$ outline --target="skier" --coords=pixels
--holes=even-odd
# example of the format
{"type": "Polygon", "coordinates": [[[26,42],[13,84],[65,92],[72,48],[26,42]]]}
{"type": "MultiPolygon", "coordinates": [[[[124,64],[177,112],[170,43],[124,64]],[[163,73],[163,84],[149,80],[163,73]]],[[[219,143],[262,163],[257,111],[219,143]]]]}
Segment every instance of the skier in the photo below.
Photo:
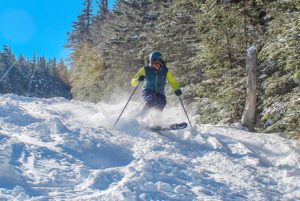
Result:
{"type": "Polygon", "coordinates": [[[149,56],[149,65],[141,68],[134,76],[131,81],[131,86],[136,87],[139,82],[145,81],[142,88],[142,97],[146,103],[142,110],[141,114],[145,114],[149,109],[156,109],[162,111],[167,103],[165,93],[165,87],[167,80],[170,85],[174,91],[177,96],[183,95],[178,82],[170,71],[166,66],[161,53],[157,51],[153,51],[149,56]]]}

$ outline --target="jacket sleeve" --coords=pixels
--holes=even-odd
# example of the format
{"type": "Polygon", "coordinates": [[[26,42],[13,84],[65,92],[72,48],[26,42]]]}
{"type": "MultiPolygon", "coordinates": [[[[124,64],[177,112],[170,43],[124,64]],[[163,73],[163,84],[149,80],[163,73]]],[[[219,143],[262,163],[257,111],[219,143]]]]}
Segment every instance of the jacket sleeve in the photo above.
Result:
{"type": "Polygon", "coordinates": [[[178,81],[177,81],[169,69],[167,75],[167,80],[170,85],[175,92],[177,89],[180,89],[180,85],[178,81]]]}
{"type": "Polygon", "coordinates": [[[139,77],[143,75],[144,77],[145,75],[145,69],[143,66],[134,76],[131,81],[131,85],[134,87],[136,87],[138,85],[139,81],[138,82],[139,77]]]}

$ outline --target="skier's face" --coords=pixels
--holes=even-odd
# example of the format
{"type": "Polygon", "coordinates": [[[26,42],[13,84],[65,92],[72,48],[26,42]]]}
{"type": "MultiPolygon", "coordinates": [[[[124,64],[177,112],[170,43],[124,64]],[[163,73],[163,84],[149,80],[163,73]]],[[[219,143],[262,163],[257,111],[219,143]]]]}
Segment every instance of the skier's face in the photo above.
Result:
{"type": "Polygon", "coordinates": [[[161,65],[161,62],[160,61],[156,61],[152,63],[152,67],[156,69],[156,70],[160,69],[161,65]]]}

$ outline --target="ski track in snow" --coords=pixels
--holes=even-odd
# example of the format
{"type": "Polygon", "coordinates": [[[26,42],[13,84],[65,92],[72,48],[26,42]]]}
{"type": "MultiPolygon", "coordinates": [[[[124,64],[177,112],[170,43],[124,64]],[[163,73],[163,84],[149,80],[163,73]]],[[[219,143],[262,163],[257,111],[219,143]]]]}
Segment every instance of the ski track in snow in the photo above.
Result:
{"type": "Polygon", "coordinates": [[[251,133],[237,128],[205,125],[179,131],[165,132],[164,136],[142,129],[140,125],[152,118],[154,123],[161,122],[166,124],[185,121],[184,115],[180,108],[168,108],[164,111],[163,116],[151,116],[139,122],[134,118],[142,104],[132,101],[122,117],[115,130],[110,130],[125,103],[111,105],[102,103],[94,104],[76,101],[68,101],[62,98],[44,99],[22,97],[14,95],[0,95],[0,200],[101,200],[105,201],[166,200],[176,200],[180,201],[199,200],[252,200],[262,201],[277,200],[300,201],[300,150],[298,142],[282,138],[274,134],[261,134],[251,133]]]}

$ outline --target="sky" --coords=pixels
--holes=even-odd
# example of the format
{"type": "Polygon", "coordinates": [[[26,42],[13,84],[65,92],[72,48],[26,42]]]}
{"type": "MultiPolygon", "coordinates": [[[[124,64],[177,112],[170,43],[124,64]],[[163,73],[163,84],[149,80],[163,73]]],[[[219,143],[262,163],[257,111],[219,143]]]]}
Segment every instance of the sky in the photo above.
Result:
{"type": "MultiPolygon", "coordinates": [[[[67,40],[67,32],[71,32],[73,22],[75,22],[83,7],[83,0],[0,0],[0,52],[2,49],[3,45],[7,45],[12,48],[13,53],[17,56],[21,54],[28,58],[31,58],[35,52],[38,57],[44,55],[47,59],[55,58],[59,59],[62,58],[66,59],[70,51],[64,47],[67,40]]],[[[112,8],[114,0],[109,0],[109,7],[112,8]]]]}

